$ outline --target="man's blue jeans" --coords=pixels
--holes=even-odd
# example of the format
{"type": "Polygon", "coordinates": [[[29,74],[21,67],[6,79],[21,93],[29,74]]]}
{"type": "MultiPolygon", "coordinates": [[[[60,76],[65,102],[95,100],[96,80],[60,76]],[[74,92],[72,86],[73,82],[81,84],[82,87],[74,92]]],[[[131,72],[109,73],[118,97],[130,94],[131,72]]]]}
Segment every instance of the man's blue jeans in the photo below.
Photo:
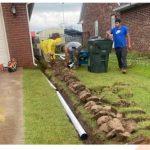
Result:
{"type": "Polygon", "coordinates": [[[127,67],[127,62],[126,58],[127,56],[127,47],[123,47],[125,48],[115,48],[116,52],[116,54],[118,61],[118,65],[120,69],[126,69],[127,67]]]}

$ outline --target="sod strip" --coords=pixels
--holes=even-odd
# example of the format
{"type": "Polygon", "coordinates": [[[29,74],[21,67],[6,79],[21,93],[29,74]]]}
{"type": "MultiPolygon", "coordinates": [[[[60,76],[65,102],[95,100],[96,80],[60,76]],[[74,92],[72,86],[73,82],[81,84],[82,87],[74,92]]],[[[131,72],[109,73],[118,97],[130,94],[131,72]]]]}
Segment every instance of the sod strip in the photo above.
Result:
{"type": "Polygon", "coordinates": [[[50,88],[47,81],[45,79],[40,70],[29,70],[25,69],[23,72],[23,79],[24,101],[24,114],[25,122],[24,126],[25,130],[25,143],[28,144],[81,144],[82,142],[79,138],[77,133],[71,123],[69,123],[68,119],[62,106],[58,98],[54,89],[50,88]]]}

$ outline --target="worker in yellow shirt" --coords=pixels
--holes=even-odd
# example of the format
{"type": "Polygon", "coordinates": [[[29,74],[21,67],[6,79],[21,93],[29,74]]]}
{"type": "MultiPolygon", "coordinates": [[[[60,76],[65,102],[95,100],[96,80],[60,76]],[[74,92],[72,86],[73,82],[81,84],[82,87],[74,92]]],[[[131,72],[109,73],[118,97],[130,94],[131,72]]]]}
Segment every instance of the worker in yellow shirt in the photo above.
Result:
{"type": "Polygon", "coordinates": [[[55,57],[53,53],[54,49],[54,40],[52,39],[48,39],[47,46],[47,51],[49,59],[52,61],[56,58],[55,57]]]}
{"type": "Polygon", "coordinates": [[[57,38],[53,40],[51,49],[50,53],[52,58],[55,60],[55,55],[56,47],[60,45],[61,43],[62,45],[62,41],[61,38],[57,38]]]}
{"type": "Polygon", "coordinates": [[[47,44],[47,48],[50,61],[53,63],[54,63],[56,58],[55,55],[56,47],[57,45],[62,43],[62,41],[60,37],[59,37],[55,39],[49,39],[47,44]]]}

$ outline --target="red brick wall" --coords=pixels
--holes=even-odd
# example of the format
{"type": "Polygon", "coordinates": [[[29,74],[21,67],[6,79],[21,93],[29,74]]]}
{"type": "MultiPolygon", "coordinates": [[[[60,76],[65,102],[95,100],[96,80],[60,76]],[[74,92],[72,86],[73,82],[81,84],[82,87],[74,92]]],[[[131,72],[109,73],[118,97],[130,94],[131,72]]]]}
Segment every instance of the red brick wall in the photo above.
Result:
{"type": "Polygon", "coordinates": [[[89,35],[90,32],[90,36],[94,36],[95,34],[95,27],[94,23],[97,19],[99,23],[99,36],[104,37],[105,37],[106,33],[107,30],[110,29],[111,25],[111,15],[114,14],[113,9],[119,5],[115,3],[87,3],[83,5],[85,6],[84,7],[83,11],[85,12],[83,16],[83,44],[86,46],[89,35]]]}
{"type": "Polygon", "coordinates": [[[132,48],[133,50],[144,51],[150,51],[150,3],[148,3],[129,10],[125,11],[120,14],[123,24],[127,25],[129,28],[130,36],[131,34],[132,48]]]}
{"type": "Polygon", "coordinates": [[[11,58],[14,57],[16,58],[18,62],[18,66],[25,67],[32,67],[33,65],[32,55],[31,48],[29,33],[29,29],[27,17],[26,7],[26,3],[16,3],[16,6],[17,14],[15,18],[11,12],[10,13],[11,5],[10,3],[2,3],[2,6],[4,18],[8,43],[10,55],[11,58]]]}

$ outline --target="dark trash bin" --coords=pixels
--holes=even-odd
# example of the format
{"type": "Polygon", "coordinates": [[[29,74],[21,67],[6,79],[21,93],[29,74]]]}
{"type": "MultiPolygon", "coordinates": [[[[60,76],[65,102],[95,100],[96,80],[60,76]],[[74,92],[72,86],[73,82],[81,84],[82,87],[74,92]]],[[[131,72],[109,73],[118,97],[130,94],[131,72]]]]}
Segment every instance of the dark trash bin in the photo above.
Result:
{"type": "Polygon", "coordinates": [[[88,70],[91,72],[100,73],[107,72],[108,68],[109,54],[111,52],[113,41],[108,39],[92,39],[88,41],[88,48],[90,55],[89,59],[88,60],[88,70]]]}

